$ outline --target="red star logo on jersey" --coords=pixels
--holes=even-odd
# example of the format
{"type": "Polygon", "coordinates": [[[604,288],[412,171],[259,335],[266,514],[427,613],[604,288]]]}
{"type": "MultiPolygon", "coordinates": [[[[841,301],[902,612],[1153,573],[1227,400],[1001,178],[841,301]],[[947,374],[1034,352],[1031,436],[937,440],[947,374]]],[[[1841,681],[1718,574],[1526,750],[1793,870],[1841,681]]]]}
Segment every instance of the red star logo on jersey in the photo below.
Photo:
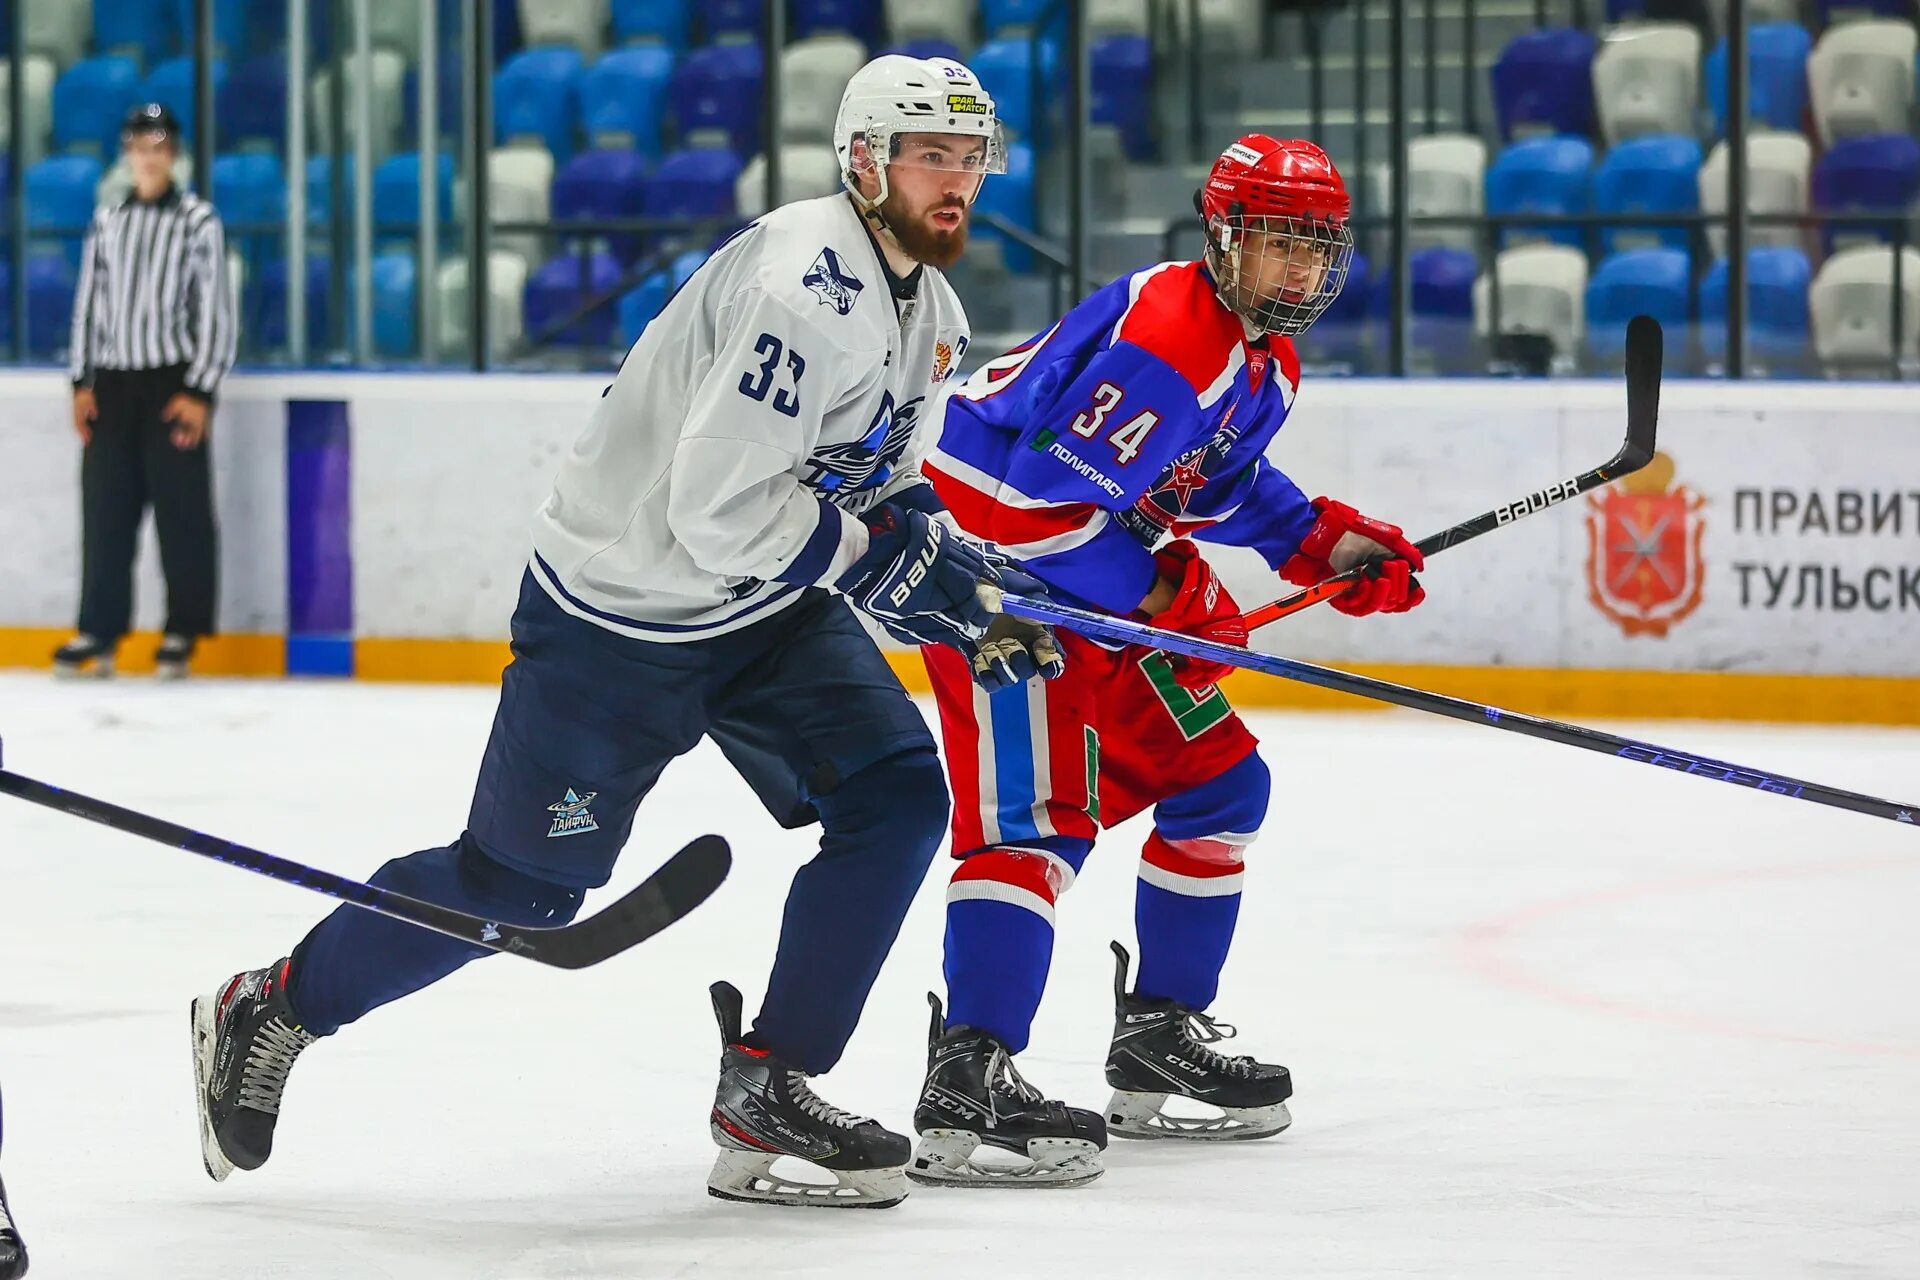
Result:
{"type": "Polygon", "coordinates": [[[1164,486],[1173,491],[1183,509],[1190,501],[1194,491],[1204,486],[1208,482],[1197,460],[1177,462],[1171,470],[1164,486]]]}

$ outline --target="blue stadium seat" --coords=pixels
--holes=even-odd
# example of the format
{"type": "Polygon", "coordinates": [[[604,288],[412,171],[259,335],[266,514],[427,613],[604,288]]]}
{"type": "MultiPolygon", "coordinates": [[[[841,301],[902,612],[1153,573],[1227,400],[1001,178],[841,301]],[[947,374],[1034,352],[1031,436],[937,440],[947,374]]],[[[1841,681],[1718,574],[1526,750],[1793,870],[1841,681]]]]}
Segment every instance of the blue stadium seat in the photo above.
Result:
{"type": "Polygon", "coordinates": [[[1906,217],[1920,192],[1920,142],[1907,134],[1884,134],[1840,139],[1815,163],[1811,177],[1811,204],[1815,214],[1888,213],[1889,223],[1822,229],[1827,249],[1868,240],[1887,241],[1891,236],[1890,223],[1906,217]]]}
{"type": "MultiPolygon", "coordinates": [[[[305,186],[309,226],[320,226],[332,221],[332,173],[331,156],[310,156],[307,162],[305,186]]],[[[350,162],[341,167],[343,210],[350,221],[355,195],[355,166],[350,162]]]]}
{"type": "MultiPolygon", "coordinates": [[[[172,110],[181,123],[186,145],[190,146],[195,135],[197,116],[194,89],[194,60],[189,57],[179,57],[162,63],[153,69],[146,80],[140,95],[144,100],[160,102],[172,110]]],[[[220,92],[227,79],[227,64],[217,58],[210,68],[217,106],[220,92]]]]}
{"type": "MultiPolygon", "coordinates": [[[[1813,271],[1805,254],[1795,247],[1773,246],[1749,249],[1747,261],[1747,344],[1750,355],[1778,370],[1791,371],[1803,362],[1810,351],[1809,292],[1813,271]]],[[[1726,321],[1730,293],[1728,261],[1716,260],[1702,281],[1700,299],[1700,335],[1704,352],[1713,359],[1723,358],[1726,348],[1726,321]]]]}
{"type": "MultiPolygon", "coordinates": [[[[568,221],[626,219],[647,216],[647,158],[637,151],[609,149],[583,152],[560,170],[553,181],[551,207],[556,231],[563,231],[568,221]]],[[[592,237],[605,240],[622,265],[630,264],[644,249],[647,238],[637,233],[589,232],[592,237]]]]}
{"type": "MultiPolygon", "coordinates": [[[[62,254],[33,254],[27,261],[27,354],[34,359],[50,357],[68,344],[76,278],[75,270],[62,254]]],[[[0,352],[11,353],[14,336],[12,308],[12,265],[10,259],[0,261],[0,352]]]]}
{"type": "Polygon", "coordinates": [[[1479,272],[1478,258],[1471,250],[1439,245],[1416,253],[1410,257],[1410,348],[1430,357],[1434,366],[1442,371],[1467,369],[1473,357],[1473,287],[1479,272]]]}
{"type": "Polygon", "coordinates": [[[994,99],[997,113],[1008,132],[1022,138],[1031,138],[1037,125],[1035,89],[1036,67],[1044,96],[1058,68],[1059,47],[1047,40],[1034,41],[1023,38],[1006,38],[987,41],[975,51],[968,64],[994,99]]]}
{"type": "Polygon", "coordinates": [[[132,59],[117,54],[79,60],[59,76],[53,89],[53,145],[56,150],[83,150],[109,159],[117,155],[122,122],[129,107],[137,101],[140,89],[140,75],[132,59]]]}
{"type": "Polygon", "coordinates": [[[672,292],[672,287],[666,271],[660,271],[648,276],[641,285],[621,297],[618,313],[618,342],[624,346],[631,346],[645,328],[664,308],[672,292]]]}
{"type": "Polygon", "coordinates": [[[743,163],[739,156],[726,149],[708,148],[682,151],[669,155],[647,181],[644,201],[646,216],[656,218],[707,218],[730,219],[736,217],[735,188],[743,163]]]}
{"type": "Polygon", "coordinates": [[[1067,5],[1056,0],[981,0],[979,7],[983,28],[989,40],[1011,35],[1023,39],[1037,33],[1058,40],[1064,40],[1067,5]],[[1040,25],[1043,19],[1047,20],[1044,30],[1040,25]]]}
{"type": "Polygon", "coordinates": [[[983,241],[1000,244],[1003,258],[1009,270],[1021,273],[1031,272],[1034,266],[1032,251],[985,225],[983,214],[998,214],[1012,224],[1031,230],[1036,229],[1038,221],[1033,149],[1025,143],[1015,142],[1007,146],[1007,173],[987,175],[973,211],[972,235],[983,241]]]}
{"type": "MultiPolygon", "coordinates": [[[[213,0],[216,57],[242,57],[284,44],[286,35],[286,3],[264,3],[259,0],[213,0]]],[[[181,34],[182,46],[190,51],[197,0],[174,0],[174,23],[181,34]]],[[[325,4],[310,6],[325,13],[325,4]]]]}
{"type": "Polygon", "coordinates": [[[416,311],[417,269],[414,255],[409,252],[388,252],[375,257],[371,264],[373,287],[373,346],[382,355],[392,357],[415,357],[419,351],[416,311]]]}
{"type": "Polygon", "coordinates": [[[1520,33],[1503,50],[1491,71],[1492,91],[1501,137],[1507,140],[1539,133],[1590,136],[1594,130],[1595,108],[1591,69],[1597,43],[1592,35],[1582,29],[1553,28],[1520,33]]]}
{"type": "MultiPolygon", "coordinates": [[[[1619,142],[1603,158],[1593,177],[1593,208],[1596,213],[1647,212],[1661,214],[1681,214],[1698,212],[1699,171],[1703,160],[1698,142],[1690,137],[1675,135],[1645,135],[1619,142]]],[[[1692,238],[1688,227],[1661,227],[1615,224],[1600,228],[1602,251],[1611,252],[1660,244],[1680,251],[1688,248],[1692,238]]]]}
{"type": "Polygon", "coordinates": [[[667,92],[673,78],[674,53],[663,45],[617,49],[606,54],[587,71],[582,86],[583,122],[590,146],[602,148],[625,147],[638,150],[653,159],[661,153],[667,92]]]}
{"type": "MultiPolygon", "coordinates": [[[[266,350],[285,348],[289,340],[287,316],[289,265],[285,258],[271,258],[257,272],[248,272],[243,300],[246,336],[266,350]]],[[[329,266],[325,255],[309,255],[306,261],[306,324],[310,343],[316,347],[323,346],[328,329],[329,266]]]]}
{"type": "Polygon", "coordinates": [[[264,145],[276,150],[283,148],[286,135],[286,62],[284,54],[274,53],[251,58],[236,67],[218,93],[216,100],[218,115],[217,143],[223,148],[235,148],[248,145],[264,145]]]}
{"type": "Polygon", "coordinates": [[[95,207],[95,190],[105,170],[100,160],[90,156],[61,156],[42,159],[27,168],[25,178],[26,221],[34,247],[58,247],[69,264],[77,266],[86,232],[95,207]]]}
{"type": "MultiPolygon", "coordinates": [[[[1808,100],[1807,61],[1813,45],[1811,34],[1797,23],[1762,23],[1749,30],[1749,117],[1753,123],[1788,132],[1801,131],[1808,100]]],[[[1705,59],[1706,90],[1712,110],[1714,135],[1724,135],[1726,127],[1728,52],[1725,38],[1718,41],[1705,59]]]]}
{"type": "Polygon", "coordinates": [[[1143,35],[1113,35],[1094,42],[1090,55],[1092,92],[1091,118],[1094,123],[1114,126],[1119,130],[1127,157],[1134,160],[1151,160],[1154,156],[1152,54],[1148,38],[1143,35]]]}
{"type": "Polygon", "coordinates": [[[671,90],[679,137],[686,141],[691,133],[725,134],[728,145],[746,155],[758,151],[762,109],[763,58],[758,45],[719,45],[692,51],[681,60],[673,79],[671,90]]]}
{"type": "MultiPolygon", "coordinates": [[[[372,213],[376,235],[385,238],[417,235],[420,223],[421,156],[416,151],[389,157],[375,168],[373,176],[372,213]]],[[[456,161],[451,153],[442,151],[436,154],[436,216],[440,233],[444,238],[456,230],[453,225],[453,193],[456,161]]]]}
{"type": "Polygon", "coordinates": [[[612,0],[612,27],[616,41],[627,43],[656,42],[674,51],[684,50],[690,42],[694,6],[691,0],[612,0]]]}
{"type": "MultiPolygon", "coordinates": [[[[1523,213],[1579,214],[1588,212],[1593,148],[1585,139],[1571,137],[1527,139],[1505,147],[1487,169],[1485,180],[1485,206],[1487,214],[1504,215],[1523,213]]],[[[1503,244],[1518,239],[1543,239],[1575,247],[1584,246],[1585,232],[1579,227],[1522,227],[1502,232],[1503,244]]]]}
{"type": "Polygon", "coordinates": [[[824,33],[844,33],[852,36],[871,47],[881,42],[885,27],[882,0],[793,0],[790,12],[791,35],[796,39],[824,33]]]}
{"type": "MultiPolygon", "coordinates": [[[[442,146],[458,147],[464,119],[465,103],[464,99],[466,59],[457,43],[451,47],[442,45],[436,82],[436,125],[442,146]]],[[[408,66],[403,82],[402,101],[402,145],[413,145],[419,138],[420,121],[419,98],[420,66],[417,62],[408,66]]]]}
{"type": "Polygon", "coordinates": [[[905,41],[880,50],[878,54],[896,54],[922,59],[939,57],[964,62],[961,49],[948,41],[931,37],[923,37],[905,41]]]}
{"type": "Polygon", "coordinates": [[[1585,297],[1587,342],[1594,355],[1607,361],[1623,357],[1627,321],[1639,314],[1651,315],[1670,332],[1682,332],[1691,315],[1691,258],[1684,250],[1666,247],[1629,249],[1605,257],[1589,279],[1585,297]]]}
{"type": "Polygon", "coordinates": [[[526,50],[512,56],[496,74],[494,79],[496,145],[525,140],[538,140],[563,164],[574,152],[579,110],[579,86],[585,75],[581,52],[571,47],[549,46],[526,50]]]}
{"type": "Polygon", "coordinates": [[[167,0],[93,0],[92,10],[94,47],[106,53],[128,55],[144,65],[150,65],[174,54],[180,46],[180,30],[175,23],[172,7],[167,0]]]}
{"type": "Polygon", "coordinates": [[[287,190],[285,173],[279,157],[271,153],[249,152],[218,155],[212,163],[211,196],[223,219],[229,246],[239,250],[249,262],[279,247],[283,237],[287,190]],[[258,230],[247,230],[248,224],[261,224],[258,230]]]}
{"type": "Polygon", "coordinates": [[[757,44],[764,32],[766,0],[702,0],[699,6],[706,40],[710,43],[715,42],[757,44]]]}
{"type": "MultiPolygon", "coordinates": [[[[598,253],[582,258],[579,254],[561,255],[542,265],[529,279],[525,291],[525,322],[527,338],[538,345],[549,328],[592,298],[607,295],[617,288],[624,274],[618,261],[610,254],[598,253]]],[[[599,305],[546,340],[552,345],[564,347],[609,348],[614,340],[615,305],[610,302],[599,305]]]]}

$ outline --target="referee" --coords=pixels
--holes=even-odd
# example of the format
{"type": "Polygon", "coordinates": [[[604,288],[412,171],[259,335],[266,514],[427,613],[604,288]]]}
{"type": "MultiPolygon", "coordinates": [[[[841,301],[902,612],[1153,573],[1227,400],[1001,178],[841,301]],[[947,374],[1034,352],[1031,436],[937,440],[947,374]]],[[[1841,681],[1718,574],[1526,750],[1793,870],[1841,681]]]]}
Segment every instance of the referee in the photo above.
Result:
{"type": "Polygon", "coordinates": [[[235,358],[236,322],[220,219],[208,202],[175,186],[170,175],[180,142],[179,122],[164,105],[135,106],[125,118],[121,140],[135,183],[125,202],[96,210],[85,241],[72,320],[73,423],[84,445],[82,465],[83,563],[78,635],[54,654],[56,675],[111,674],[118,645],[129,629],[137,536],[147,505],[152,505],[169,599],[156,673],[173,679],[185,674],[197,640],[215,630],[216,538],[207,435],[215,391],[235,358]]]}

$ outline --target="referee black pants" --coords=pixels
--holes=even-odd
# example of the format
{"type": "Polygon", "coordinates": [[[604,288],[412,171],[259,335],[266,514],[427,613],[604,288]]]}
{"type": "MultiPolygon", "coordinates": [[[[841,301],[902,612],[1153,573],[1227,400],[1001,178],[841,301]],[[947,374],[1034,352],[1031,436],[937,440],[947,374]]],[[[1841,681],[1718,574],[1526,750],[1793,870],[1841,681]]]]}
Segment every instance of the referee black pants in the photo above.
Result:
{"type": "Polygon", "coordinates": [[[153,507],[167,592],[166,633],[197,637],[213,633],[217,583],[216,534],[210,475],[210,435],[193,449],[177,449],[170,439],[174,427],[160,416],[167,402],[184,387],[185,365],[138,371],[97,370],[93,381],[98,414],[82,462],[83,567],[78,629],[110,645],[125,636],[131,624],[134,561],[139,530],[147,506],[153,507]]]}

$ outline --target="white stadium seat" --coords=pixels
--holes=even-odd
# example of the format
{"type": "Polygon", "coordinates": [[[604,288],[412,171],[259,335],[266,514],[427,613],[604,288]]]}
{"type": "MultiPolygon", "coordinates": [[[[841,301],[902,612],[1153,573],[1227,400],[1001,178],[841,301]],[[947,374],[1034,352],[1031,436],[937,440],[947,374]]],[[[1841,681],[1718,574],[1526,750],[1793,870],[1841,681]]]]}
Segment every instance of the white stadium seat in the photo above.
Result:
{"type": "MultiPolygon", "coordinates": [[[[1773,215],[1805,215],[1809,206],[1811,143],[1800,133],[1767,132],[1750,134],[1747,143],[1748,184],[1747,203],[1750,213],[1773,215]]],[[[1724,139],[1713,147],[1699,173],[1699,198],[1703,214],[1724,215],[1727,210],[1729,147],[1724,139]]],[[[1750,244],[1798,247],[1804,243],[1804,230],[1793,226],[1752,226],[1749,230],[1750,244]]],[[[1725,256],[1727,235],[1723,226],[1708,230],[1714,258],[1725,256]]]]}
{"type": "Polygon", "coordinates": [[[896,43],[925,38],[945,40],[964,50],[972,49],[976,42],[972,27],[971,6],[957,4],[949,0],[886,0],[885,9],[890,39],[896,43]]]}
{"type": "Polygon", "coordinates": [[[518,0],[523,44],[528,47],[544,45],[570,45],[578,49],[589,62],[604,49],[611,16],[610,0],[518,0]]]}
{"type": "Polygon", "coordinates": [[[393,50],[401,54],[409,64],[418,62],[421,52],[421,14],[422,0],[376,0],[370,7],[370,41],[374,46],[393,50]]]}
{"type": "MultiPolygon", "coordinates": [[[[841,189],[839,162],[831,147],[816,146],[784,146],[780,153],[783,203],[831,194],[841,189]]],[[[752,218],[767,212],[771,206],[766,189],[766,156],[758,153],[747,165],[736,182],[736,206],[741,217],[752,218]]]]}
{"type": "Polygon", "coordinates": [[[821,104],[838,104],[849,80],[868,61],[864,44],[848,35],[825,34],[794,42],[781,51],[781,64],[783,76],[778,136],[783,143],[824,142],[832,140],[833,112],[822,109],[821,104]]]}
{"type": "Polygon", "coordinates": [[[29,165],[45,156],[50,145],[52,92],[57,75],[53,61],[44,55],[34,54],[22,59],[0,59],[0,140],[10,137],[10,85],[15,61],[25,65],[22,90],[24,112],[22,158],[24,164],[29,165]]]}
{"type": "MultiPolygon", "coordinates": [[[[1487,150],[1484,140],[1468,134],[1438,133],[1413,139],[1408,145],[1408,207],[1412,216],[1470,216],[1482,214],[1487,150]]],[[[1438,246],[1474,249],[1477,243],[1474,228],[1415,228],[1411,230],[1410,247],[1415,250],[1438,246]]]]}
{"type": "Polygon", "coordinates": [[[1830,28],[1818,41],[1809,58],[1807,71],[1812,108],[1823,145],[1855,135],[1906,131],[1915,93],[1915,62],[1917,37],[1915,27],[1907,21],[1863,21],[1830,28]]]}
{"type": "Polygon", "coordinates": [[[1090,41],[1115,35],[1149,35],[1148,0],[1087,0],[1087,17],[1090,41]]]}
{"type": "MultiPolygon", "coordinates": [[[[551,216],[551,188],[555,170],[554,157],[542,146],[507,146],[490,152],[488,180],[491,218],[496,223],[547,223],[551,216]]],[[[544,236],[530,232],[495,232],[490,240],[493,248],[518,254],[531,262],[544,259],[544,236]]]]}
{"type": "MultiPolygon", "coordinates": [[[[1870,246],[1841,250],[1828,259],[1811,281],[1809,308],[1815,351],[1822,362],[1833,366],[1864,365],[1885,367],[1893,355],[1893,298],[1894,252],[1888,246],[1870,246]]],[[[1900,352],[1903,359],[1920,358],[1920,250],[1909,247],[1901,249],[1901,283],[1900,352]]]]}
{"type": "Polygon", "coordinates": [[[1588,273],[1587,258],[1579,250],[1563,245],[1527,245],[1506,249],[1497,256],[1494,273],[1483,273],[1474,286],[1475,333],[1488,338],[1492,327],[1492,289],[1495,276],[1499,283],[1500,333],[1529,333],[1549,336],[1559,357],[1571,356],[1579,350],[1584,337],[1584,296],[1588,273]]]}
{"type": "MultiPolygon", "coordinates": [[[[376,165],[394,152],[403,119],[404,58],[393,50],[377,48],[371,51],[371,88],[369,106],[372,134],[369,150],[376,165]]],[[[331,150],[332,67],[327,66],[314,75],[311,84],[312,149],[317,153],[331,150]]],[[[358,55],[348,55],[344,62],[349,94],[343,111],[348,139],[356,140],[357,111],[353,95],[364,79],[358,55]]]]}
{"type": "Polygon", "coordinates": [[[1594,92],[1602,128],[1609,143],[1648,133],[1695,133],[1702,51],[1700,33],[1694,26],[1678,23],[1644,23],[1612,29],[1603,41],[1592,65],[1594,92]]]}
{"type": "MultiPolygon", "coordinates": [[[[489,352],[494,359],[507,356],[524,335],[524,294],[528,273],[526,261],[511,251],[495,249],[488,254],[489,332],[489,352]]],[[[468,263],[461,258],[440,265],[437,282],[438,330],[437,352],[445,359],[458,359],[465,355],[470,336],[468,263]]]]}
{"type": "Polygon", "coordinates": [[[47,55],[63,69],[82,57],[87,51],[92,32],[92,0],[13,0],[24,9],[25,47],[28,52],[47,55]]]}

